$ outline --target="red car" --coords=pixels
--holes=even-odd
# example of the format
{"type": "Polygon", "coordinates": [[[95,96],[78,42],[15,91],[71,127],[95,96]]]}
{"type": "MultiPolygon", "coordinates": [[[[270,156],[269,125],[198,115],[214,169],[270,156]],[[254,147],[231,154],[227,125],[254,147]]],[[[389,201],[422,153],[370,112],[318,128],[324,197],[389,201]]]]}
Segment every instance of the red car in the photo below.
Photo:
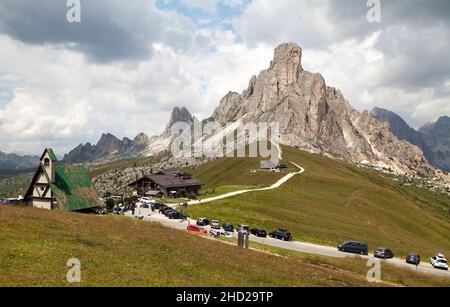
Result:
{"type": "Polygon", "coordinates": [[[196,225],[190,225],[185,229],[188,231],[193,232],[206,234],[207,232],[208,231],[196,225]]]}

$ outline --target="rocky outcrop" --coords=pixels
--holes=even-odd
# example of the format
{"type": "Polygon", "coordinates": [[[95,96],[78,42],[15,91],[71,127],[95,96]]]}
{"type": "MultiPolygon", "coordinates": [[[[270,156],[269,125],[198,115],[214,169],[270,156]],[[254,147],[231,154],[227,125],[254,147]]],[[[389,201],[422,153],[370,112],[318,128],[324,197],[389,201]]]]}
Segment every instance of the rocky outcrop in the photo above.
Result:
{"type": "Polygon", "coordinates": [[[23,156],[13,153],[7,154],[0,151],[0,170],[24,170],[34,168],[39,165],[39,157],[31,155],[23,155],[23,156]]]}
{"type": "Polygon", "coordinates": [[[432,150],[428,146],[425,141],[425,137],[421,132],[417,131],[411,127],[398,115],[392,111],[380,108],[374,108],[371,112],[372,117],[373,117],[380,122],[385,122],[389,124],[389,130],[400,140],[404,140],[420,148],[429,162],[433,164],[434,156],[432,150]]]}
{"type": "Polygon", "coordinates": [[[425,125],[417,131],[411,127],[398,115],[391,111],[379,108],[375,108],[370,114],[379,121],[388,123],[390,131],[400,140],[405,140],[414,145],[422,149],[423,152],[428,161],[434,166],[445,171],[450,171],[450,118],[445,116],[440,118],[436,123],[430,123],[425,125]]]}
{"type": "Polygon", "coordinates": [[[189,111],[185,107],[179,108],[180,107],[176,107],[172,110],[170,119],[167,125],[165,130],[162,135],[163,138],[172,136],[172,129],[173,125],[179,122],[184,122],[189,124],[193,124],[195,119],[189,111]]]}
{"type": "Polygon", "coordinates": [[[111,134],[103,134],[95,146],[89,143],[81,144],[64,156],[64,162],[69,163],[79,163],[92,162],[102,158],[108,160],[127,157],[137,155],[154,142],[154,138],[150,138],[144,133],[140,133],[132,140],[128,138],[121,140],[111,134]]]}
{"type": "Polygon", "coordinates": [[[424,176],[433,175],[435,170],[428,164],[421,150],[405,141],[398,140],[389,130],[389,124],[379,122],[372,117],[369,112],[360,113],[347,102],[339,90],[328,86],[321,75],[303,70],[301,62],[302,50],[295,42],[281,45],[275,49],[274,60],[270,63],[270,68],[251,78],[248,88],[241,93],[230,92],[221,101],[212,118],[221,123],[240,120],[244,122],[276,122],[280,123],[281,143],[317,153],[326,154],[339,159],[393,169],[397,172],[424,176]]]}
{"type": "Polygon", "coordinates": [[[424,135],[426,145],[432,150],[433,154],[433,164],[446,171],[450,173],[450,117],[446,116],[442,116],[436,123],[431,123],[426,125],[418,130],[424,135]]]}

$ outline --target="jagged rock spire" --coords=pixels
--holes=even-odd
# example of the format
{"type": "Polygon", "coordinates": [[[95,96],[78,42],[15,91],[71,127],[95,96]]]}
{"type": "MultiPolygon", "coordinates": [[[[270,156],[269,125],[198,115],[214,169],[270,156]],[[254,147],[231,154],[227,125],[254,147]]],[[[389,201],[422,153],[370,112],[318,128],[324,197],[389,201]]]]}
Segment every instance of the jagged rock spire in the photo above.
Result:
{"type": "Polygon", "coordinates": [[[176,123],[181,122],[185,122],[189,124],[190,124],[194,123],[195,119],[186,107],[176,107],[172,110],[170,119],[162,136],[164,137],[168,137],[172,135],[172,130],[171,132],[172,126],[176,123]]]}

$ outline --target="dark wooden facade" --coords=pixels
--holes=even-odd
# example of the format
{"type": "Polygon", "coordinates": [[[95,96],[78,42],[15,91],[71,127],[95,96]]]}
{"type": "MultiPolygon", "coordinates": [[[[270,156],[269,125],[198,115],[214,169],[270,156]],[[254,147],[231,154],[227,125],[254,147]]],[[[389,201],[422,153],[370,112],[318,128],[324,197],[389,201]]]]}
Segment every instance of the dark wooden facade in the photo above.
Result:
{"type": "Polygon", "coordinates": [[[172,198],[183,197],[189,197],[193,195],[198,195],[199,192],[203,185],[201,182],[185,174],[175,173],[159,173],[157,174],[147,175],[129,184],[129,186],[133,188],[139,196],[147,196],[172,198]]]}

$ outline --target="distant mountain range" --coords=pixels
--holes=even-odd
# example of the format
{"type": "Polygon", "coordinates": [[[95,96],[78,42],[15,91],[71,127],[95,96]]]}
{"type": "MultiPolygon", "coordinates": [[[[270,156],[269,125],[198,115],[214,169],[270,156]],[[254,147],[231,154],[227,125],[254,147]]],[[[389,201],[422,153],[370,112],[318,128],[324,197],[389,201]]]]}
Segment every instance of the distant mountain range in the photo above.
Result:
{"type": "Polygon", "coordinates": [[[89,143],[81,144],[64,156],[63,161],[69,163],[82,163],[98,161],[102,162],[109,161],[142,155],[149,156],[168,149],[172,136],[171,129],[174,124],[178,122],[185,122],[189,124],[193,123],[195,119],[185,107],[175,107],[172,111],[170,119],[162,136],[154,136],[150,137],[144,133],[140,133],[132,140],[128,138],[119,139],[111,134],[103,134],[97,144],[93,145],[89,143]]]}
{"type": "Polygon", "coordinates": [[[398,139],[407,141],[421,148],[428,161],[434,166],[445,171],[450,171],[450,117],[446,116],[441,117],[437,122],[426,124],[417,131],[408,125],[400,116],[393,112],[385,109],[377,108],[372,110],[371,115],[379,121],[388,123],[391,131],[398,139]]]}
{"type": "Polygon", "coordinates": [[[32,155],[24,155],[22,156],[14,153],[8,154],[4,153],[0,151],[0,171],[5,170],[24,170],[34,168],[39,165],[39,157],[32,155]]]}

